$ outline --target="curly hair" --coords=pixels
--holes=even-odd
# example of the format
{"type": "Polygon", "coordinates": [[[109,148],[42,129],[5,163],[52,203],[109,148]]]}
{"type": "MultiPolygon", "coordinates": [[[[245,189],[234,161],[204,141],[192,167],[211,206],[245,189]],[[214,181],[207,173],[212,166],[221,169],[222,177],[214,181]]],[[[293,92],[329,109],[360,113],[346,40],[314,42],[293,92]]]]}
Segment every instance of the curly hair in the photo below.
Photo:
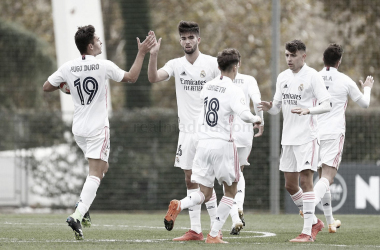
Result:
{"type": "Polygon", "coordinates": [[[180,36],[183,33],[193,33],[199,37],[200,35],[200,30],[199,25],[195,22],[189,21],[185,21],[181,20],[178,25],[178,29],[180,36]]]}
{"type": "Polygon", "coordinates": [[[343,49],[341,45],[334,43],[333,43],[328,46],[328,48],[324,51],[323,55],[323,59],[325,66],[333,67],[341,60],[343,53],[343,49]]]}
{"type": "Polygon", "coordinates": [[[305,51],[306,53],[306,47],[304,43],[300,40],[292,40],[294,41],[287,42],[285,45],[286,50],[287,50],[292,53],[296,53],[298,51],[305,51]]]}
{"type": "Polygon", "coordinates": [[[87,47],[90,43],[93,44],[94,44],[94,38],[95,30],[94,26],[90,25],[88,25],[86,26],[78,27],[78,29],[76,33],[75,34],[75,42],[78,49],[82,55],[87,52],[87,47]]]}
{"type": "Polygon", "coordinates": [[[240,54],[238,50],[233,48],[228,48],[218,53],[217,59],[218,65],[221,71],[227,71],[227,72],[231,71],[231,70],[233,66],[238,64],[240,60],[240,54]]]}

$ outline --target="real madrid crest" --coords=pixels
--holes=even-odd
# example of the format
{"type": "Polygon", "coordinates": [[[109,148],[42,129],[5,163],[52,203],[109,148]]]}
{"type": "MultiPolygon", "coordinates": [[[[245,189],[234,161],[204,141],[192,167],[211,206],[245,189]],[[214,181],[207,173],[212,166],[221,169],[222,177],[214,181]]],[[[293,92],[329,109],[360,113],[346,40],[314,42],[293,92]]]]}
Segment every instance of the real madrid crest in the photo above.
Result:
{"type": "Polygon", "coordinates": [[[298,88],[299,91],[303,91],[304,87],[303,84],[300,84],[300,86],[298,88]]]}
{"type": "Polygon", "coordinates": [[[200,74],[200,77],[204,78],[205,76],[206,78],[206,73],[203,69],[200,74]]]}

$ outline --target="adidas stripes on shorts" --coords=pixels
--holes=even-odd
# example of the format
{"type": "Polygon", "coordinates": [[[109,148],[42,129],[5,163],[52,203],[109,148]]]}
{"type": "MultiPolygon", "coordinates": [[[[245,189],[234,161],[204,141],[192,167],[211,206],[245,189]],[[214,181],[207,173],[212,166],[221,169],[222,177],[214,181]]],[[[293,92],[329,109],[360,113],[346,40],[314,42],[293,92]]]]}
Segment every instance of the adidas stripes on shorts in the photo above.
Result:
{"type": "Polygon", "coordinates": [[[341,160],[342,156],[345,137],[345,135],[341,134],[338,138],[329,140],[321,140],[320,143],[319,156],[319,160],[318,167],[322,167],[322,163],[328,166],[336,168],[338,170],[341,160]]]}
{"type": "Polygon", "coordinates": [[[104,128],[101,133],[95,136],[89,137],[74,136],[76,142],[83,152],[87,160],[88,158],[95,159],[100,159],[108,163],[108,159],[110,150],[110,134],[109,136],[110,131],[108,127],[104,127],[104,128]]]}
{"type": "Polygon", "coordinates": [[[300,172],[303,170],[310,169],[317,172],[318,159],[319,147],[318,140],[314,138],[314,140],[302,145],[283,145],[280,160],[280,165],[279,169],[283,172],[300,172]]]}

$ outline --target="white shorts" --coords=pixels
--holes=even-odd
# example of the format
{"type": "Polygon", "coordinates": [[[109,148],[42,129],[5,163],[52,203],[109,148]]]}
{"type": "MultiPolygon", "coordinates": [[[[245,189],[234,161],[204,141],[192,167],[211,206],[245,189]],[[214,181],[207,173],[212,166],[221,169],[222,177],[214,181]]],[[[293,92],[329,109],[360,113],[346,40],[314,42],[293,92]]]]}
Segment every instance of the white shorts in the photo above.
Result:
{"type": "Polygon", "coordinates": [[[239,173],[240,166],[239,165],[236,147],[233,142],[231,142],[219,139],[208,139],[204,140],[200,140],[198,144],[194,160],[191,179],[192,183],[198,183],[204,186],[212,188],[216,178],[221,186],[224,181],[229,186],[231,186],[233,182],[238,182],[240,174],[239,173]]]}
{"type": "Polygon", "coordinates": [[[282,145],[282,151],[280,159],[280,171],[287,172],[300,172],[303,170],[310,169],[317,172],[318,156],[319,147],[317,139],[314,140],[305,144],[301,145],[282,145]]]}
{"type": "Polygon", "coordinates": [[[252,147],[253,146],[249,146],[245,147],[237,147],[239,161],[239,165],[242,166],[248,166],[251,164],[248,162],[248,158],[250,154],[252,147]]]}
{"type": "Polygon", "coordinates": [[[74,136],[76,142],[83,152],[87,160],[88,158],[95,159],[100,159],[106,162],[108,162],[109,153],[110,151],[110,138],[109,133],[110,131],[108,127],[105,127],[100,134],[97,135],[92,137],[88,137],[74,136]]]}
{"type": "Polygon", "coordinates": [[[319,156],[319,160],[318,167],[322,167],[322,163],[328,166],[336,168],[338,170],[341,161],[344,143],[345,137],[344,133],[337,138],[338,139],[325,140],[321,140],[320,143],[319,156]]]}
{"type": "Polygon", "coordinates": [[[178,141],[177,149],[174,166],[186,170],[191,170],[193,165],[193,162],[195,154],[198,141],[198,138],[197,133],[193,133],[181,132],[180,130],[178,141]]]}

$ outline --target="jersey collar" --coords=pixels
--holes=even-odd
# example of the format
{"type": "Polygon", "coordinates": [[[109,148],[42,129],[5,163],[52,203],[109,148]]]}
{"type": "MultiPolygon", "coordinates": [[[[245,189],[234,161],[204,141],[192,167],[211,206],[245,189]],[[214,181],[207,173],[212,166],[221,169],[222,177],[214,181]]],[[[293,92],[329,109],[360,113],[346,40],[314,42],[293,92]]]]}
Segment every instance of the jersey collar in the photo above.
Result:
{"type": "Polygon", "coordinates": [[[331,71],[329,72],[338,71],[337,68],[333,67],[328,67],[330,66],[326,67],[325,66],[325,71],[331,71]]]}
{"type": "Polygon", "coordinates": [[[82,55],[81,58],[81,60],[92,60],[96,58],[92,55],[82,55]]]}

